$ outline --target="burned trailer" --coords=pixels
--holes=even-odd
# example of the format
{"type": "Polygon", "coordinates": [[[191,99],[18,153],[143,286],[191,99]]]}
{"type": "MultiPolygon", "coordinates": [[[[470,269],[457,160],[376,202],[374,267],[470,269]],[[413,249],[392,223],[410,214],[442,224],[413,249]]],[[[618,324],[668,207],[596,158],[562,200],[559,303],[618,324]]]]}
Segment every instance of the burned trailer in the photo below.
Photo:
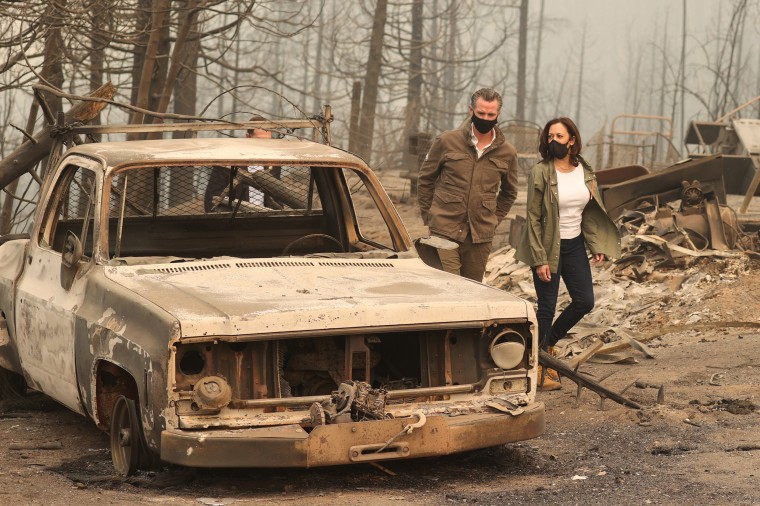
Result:
{"type": "MultiPolygon", "coordinates": [[[[128,474],[164,462],[203,467],[310,467],[440,455],[533,438],[544,432],[544,405],[535,399],[538,358],[536,320],[531,304],[505,292],[427,267],[419,258],[394,207],[371,169],[361,159],[327,145],[301,139],[194,138],[88,143],[69,148],[49,168],[30,234],[0,238],[0,307],[8,331],[0,345],[0,366],[110,432],[113,462],[119,473],[128,474]]],[[[287,122],[233,125],[226,123],[73,127],[66,134],[185,131],[288,127],[287,122]]]]}
{"type": "Polygon", "coordinates": [[[697,158],[718,154],[723,155],[724,171],[724,182],[727,193],[744,196],[738,208],[739,215],[747,213],[752,198],[760,195],[760,120],[753,118],[740,118],[741,113],[760,100],[758,96],[714,121],[694,121],[690,122],[684,141],[690,157],[697,158]]]}

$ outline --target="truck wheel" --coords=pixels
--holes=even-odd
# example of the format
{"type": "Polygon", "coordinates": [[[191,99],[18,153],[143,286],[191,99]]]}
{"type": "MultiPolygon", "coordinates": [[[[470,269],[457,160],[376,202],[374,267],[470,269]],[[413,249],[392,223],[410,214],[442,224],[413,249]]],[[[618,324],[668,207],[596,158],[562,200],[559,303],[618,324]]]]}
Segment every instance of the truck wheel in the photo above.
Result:
{"type": "Polygon", "coordinates": [[[116,402],[112,412],[110,434],[112,462],[116,471],[123,476],[129,476],[135,473],[138,469],[143,468],[150,458],[145,441],[140,420],[134,400],[121,396],[116,402]]]}
{"type": "Polygon", "coordinates": [[[15,372],[0,367],[0,400],[19,399],[26,396],[27,388],[26,382],[23,376],[15,372]]]}

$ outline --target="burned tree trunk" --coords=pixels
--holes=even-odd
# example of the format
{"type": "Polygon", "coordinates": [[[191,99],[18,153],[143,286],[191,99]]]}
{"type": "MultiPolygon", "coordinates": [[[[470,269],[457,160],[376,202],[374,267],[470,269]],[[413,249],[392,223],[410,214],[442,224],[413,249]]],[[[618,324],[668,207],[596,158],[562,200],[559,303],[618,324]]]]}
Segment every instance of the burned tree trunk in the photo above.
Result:
{"type": "MultiPolygon", "coordinates": [[[[407,101],[404,134],[402,140],[402,145],[408,145],[411,136],[415,136],[419,133],[421,105],[422,84],[423,84],[422,72],[423,20],[423,0],[414,0],[412,4],[412,26],[409,56],[407,91],[407,101]]],[[[407,158],[411,153],[407,150],[407,158]]],[[[409,159],[404,162],[409,164],[409,159]]]]}
{"type": "Polygon", "coordinates": [[[374,132],[376,107],[379,93],[379,84],[382,62],[382,54],[387,16],[388,0],[378,0],[375,11],[370,46],[367,68],[365,77],[358,140],[358,153],[369,162],[372,151],[374,132]]]}
{"type": "Polygon", "coordinates": [[[515,116],[518,119],[525,119],[526,87],[526,71],[527,49],[527,35],[528,13],[528,0],[521,0],[520,11],[519,39],[518,50],[518,64],[517,87],[516,107],[515,116]]]}
{"type": "MultiPolygon", "coordinates": [[[[41,160],[50,154],[54,141],[50,134],[54,125],[48,125],[35,135],[33,140],[26,141],[8,156],[0,161],[0,187],[4,187],[11,182],[30,170],[41,160]]],[[[105,106],[106,102],[81,101],[70,109],[64,116],[65,122],[87,122],[96,117],[105,106]]],[[[110,82],[103,86],[88,96],[90,97],[110,100],[113,96],[116,89],[110,82]]]]}

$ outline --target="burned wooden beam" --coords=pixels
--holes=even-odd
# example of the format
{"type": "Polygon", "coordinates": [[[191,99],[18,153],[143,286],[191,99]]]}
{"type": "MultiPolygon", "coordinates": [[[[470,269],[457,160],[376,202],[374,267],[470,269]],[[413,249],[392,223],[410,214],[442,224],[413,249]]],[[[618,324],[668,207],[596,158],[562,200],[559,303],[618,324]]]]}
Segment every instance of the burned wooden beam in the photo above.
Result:
{"type": "Polygon", "coordinates": [[[282,181],[267,171],[261,170],[252,172],[243,171],[239,171],[236,176],[236,180],[251,186],[264,192],[269,194],[279,201],[293,209],[307,209],[307,202],[294,193],[292,189],[282,181]]]}

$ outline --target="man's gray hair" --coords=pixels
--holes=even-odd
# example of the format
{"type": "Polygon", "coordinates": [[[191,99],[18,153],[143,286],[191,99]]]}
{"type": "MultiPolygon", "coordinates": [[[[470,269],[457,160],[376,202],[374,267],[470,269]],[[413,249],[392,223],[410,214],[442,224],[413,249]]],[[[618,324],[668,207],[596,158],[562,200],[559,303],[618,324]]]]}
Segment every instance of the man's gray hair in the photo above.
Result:
{"type": "Polygon", "coordinates": [[[482,98],[485,102],[493,102],[495,99],[498,103],[499,112],[501,109],[503,104],[501,95],[495,90],[491,88],[481,88],[472,94],[470,105],[474,110],[478,98],[482,98]]]}

